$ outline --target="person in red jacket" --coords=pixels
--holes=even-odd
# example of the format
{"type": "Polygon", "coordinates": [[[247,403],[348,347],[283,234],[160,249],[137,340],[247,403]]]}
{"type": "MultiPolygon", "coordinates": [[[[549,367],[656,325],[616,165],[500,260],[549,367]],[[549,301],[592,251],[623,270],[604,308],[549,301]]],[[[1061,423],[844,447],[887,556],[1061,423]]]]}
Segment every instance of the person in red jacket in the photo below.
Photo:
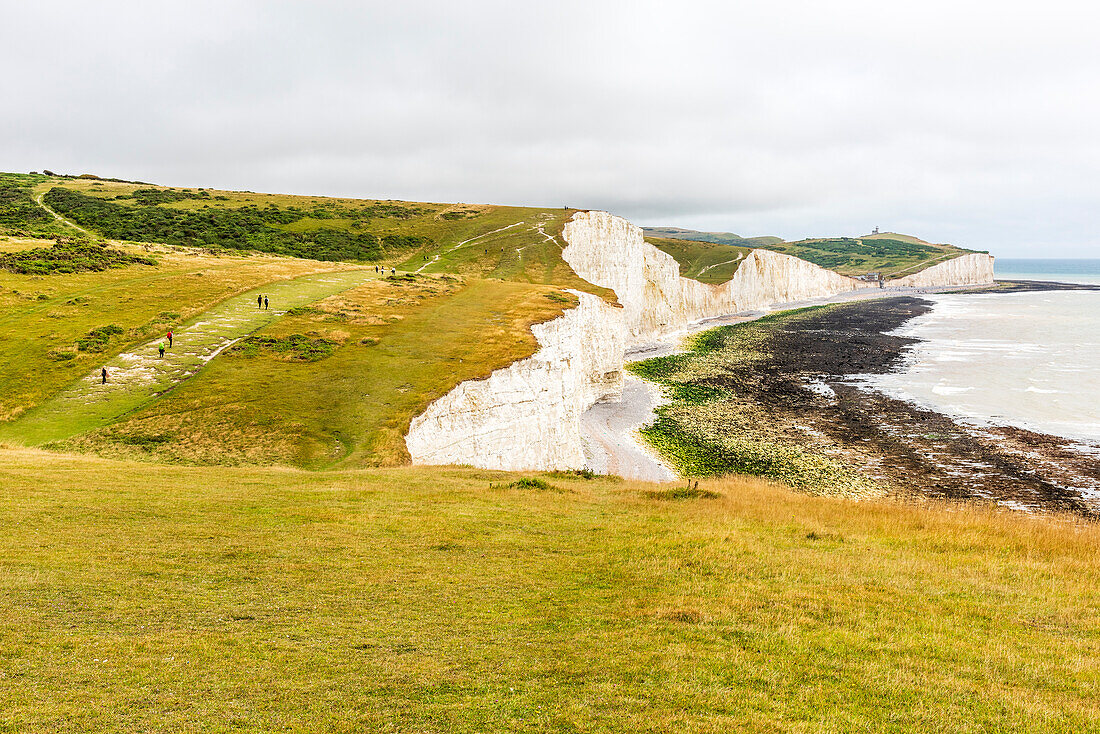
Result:
{"type": "Polygon", "coordinates": [[[167,333],[168,344],[169,348],[171,348],[173,343],[173,333],[170,329],[167,333]]]}

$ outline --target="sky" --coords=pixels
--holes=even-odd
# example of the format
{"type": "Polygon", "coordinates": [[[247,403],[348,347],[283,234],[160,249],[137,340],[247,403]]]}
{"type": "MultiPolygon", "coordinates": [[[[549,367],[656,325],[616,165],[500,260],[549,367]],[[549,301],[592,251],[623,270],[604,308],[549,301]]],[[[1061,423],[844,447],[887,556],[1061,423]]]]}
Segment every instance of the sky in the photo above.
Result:
{"type": "Polygon", "coordinates": [[[523,204],[606,209],[639,223],[782,237],[860,235],[876,227],[1016,257],[1100,257],[1100,6],[1082,2],[853,2],[556,1],[552,2],[245,2],[127,3],[0,0],[0,170],[90,173],[169,185],[426,201],[523,204]]]}

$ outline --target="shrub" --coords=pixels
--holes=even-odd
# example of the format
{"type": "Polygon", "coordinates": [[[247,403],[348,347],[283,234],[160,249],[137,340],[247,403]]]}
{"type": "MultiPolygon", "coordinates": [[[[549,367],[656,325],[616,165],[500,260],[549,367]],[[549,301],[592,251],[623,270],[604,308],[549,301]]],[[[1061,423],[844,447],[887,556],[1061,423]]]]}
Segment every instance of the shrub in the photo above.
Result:
{"type": "Polygon", "coordinates": [[[498,488],[528,490],[555,491],[561,491],[558,487],[538,478],[524,477],[505,485],[495,484],[490,484],[490,488],[498,488]]]}
{"type": "Polygon", "coordinates": [[[322,337],[293,334],[285,337],[259,336],[250,337],[239,342],[229,350],[227,354],[249,358],[265,353],[271,354],[285,361],[314,362],[330,356],[339,345],[338,341],[322,337]]]}
{"type": "Polygon", "coordinates": [[[90,352],[104,352],[112,337],[125,333],[124,329],[114,324],[95,328],[90,331],[83,337],[77,339],[76,343],[78,350],[90,352]]]}
{"type": "Polygon", "coordinates": [[[696,487],[677,487],[677,488],[661,490],[650,490],[643,493],[651,499],[664,500],[708,499],[717,499],[721,497],[721,494],[707,489],[700,489],[696,487]]]}
{"type": "Polygon", "coordinates": [[[308,211],[295,207],[281,208],[271,204],[261,208],[253,204],[231,208],[178,209],[159,205],[185,199],[213,199],[206,190],[197,194],[187,191],[139,189],[131,194],[136,204],[129,206],[61,187],[54,187],[43,197],[46,204],[83,226],[91,228],[109,238],[142,242],[155,242],[194,247],[223,247],[237,250],[269,252],[284,255],[324,260],[379,260],[387,253],[430,244],[432,240],[428,237],[390,234],[380,237],[372,233],[323,228],[291,232],[280,228],[305,219],[329,220],[336,218],[360,219],[367,216],[387,216],[407,218],[423,212],[419,209],[394,205],[377,205],[359,208],[343,207],[318,208],[308,211]]]}
{"type": "Polygon", "coordinates": [[[91,271],[101,271],[137,264],[156,266],[158,262],[152,258],[129,254],[102,244],[89,242],[85,240],[63,240],[48,248],[37,248],[7,253],[0,255],[0,269],[20,274],[42,275],[91,271]]]}

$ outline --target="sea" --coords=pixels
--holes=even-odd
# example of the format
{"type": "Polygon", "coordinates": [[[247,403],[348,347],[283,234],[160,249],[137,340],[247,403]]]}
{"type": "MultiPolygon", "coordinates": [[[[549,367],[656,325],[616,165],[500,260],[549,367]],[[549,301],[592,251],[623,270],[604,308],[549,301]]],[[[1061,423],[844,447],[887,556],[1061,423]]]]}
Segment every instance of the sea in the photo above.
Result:
{"type": "MultiPolygon", "coordinates": [[[[968,422],[1014,426],[1073,439],[1095,446],[1100,443],[1100,291],[1048,291],[1002,294],[934,294],[921,296],[935,303],[931,311],[908,322],[894,333],[921,340],[908,350],[902,368],[895,373],[865,377],[864,383],[893,396],[919,404],[968,422]]],[[[997,279],[1054,281],[1100,285],[1100,259],[996,259],[995,270],[997,279]]]]}

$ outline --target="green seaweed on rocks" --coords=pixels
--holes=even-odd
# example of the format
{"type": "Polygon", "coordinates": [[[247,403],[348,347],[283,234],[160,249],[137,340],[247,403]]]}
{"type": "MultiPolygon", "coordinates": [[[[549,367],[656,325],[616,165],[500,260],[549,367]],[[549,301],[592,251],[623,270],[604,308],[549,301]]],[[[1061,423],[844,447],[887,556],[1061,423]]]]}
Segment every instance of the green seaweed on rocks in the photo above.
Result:
{"type": "Polygon", "coordinates": [[[646,442],[684,476],[714,476],[736,473],[766,477],[805,492],[869,497],[881,493],[880,487],[846,463],[803,445],[773,425],[765,411],[747,397],[744,380],[767,380],[758,368],[769,357],[769,334],[774,327],[810,311],[829,307],[813,307],[774,314],[751,322],[709,330],[687,340],[688,352],[645,360],[628,365],[628,369],[643,378],[660,384],[670,401],[657,409],[657,420],[639,431],[646,442]]]}

